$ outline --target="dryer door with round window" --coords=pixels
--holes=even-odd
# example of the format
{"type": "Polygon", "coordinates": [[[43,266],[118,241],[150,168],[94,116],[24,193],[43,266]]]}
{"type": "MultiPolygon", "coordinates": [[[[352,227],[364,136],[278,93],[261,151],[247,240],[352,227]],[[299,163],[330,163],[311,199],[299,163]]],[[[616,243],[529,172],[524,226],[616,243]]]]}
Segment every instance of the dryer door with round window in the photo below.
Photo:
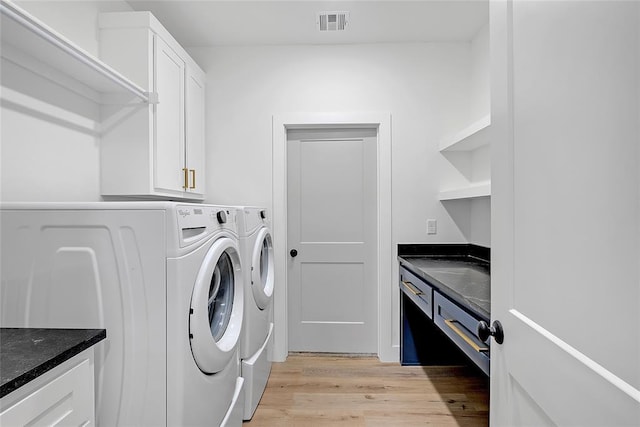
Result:
{"type": "Polygon", "coordinates": [[[251,277],[252,290],[253,296],[257,306],[262,310],[266,309],[271,301],[274,289],[274,271],[273,246],[271,234],[267,228],[262,228],[258,234],[255,243],[252,256],[251,277]]]}
{"type": "Polygon", "coordinates": [[[192,295],[190,308],[189,325],[192,354],[199,369],[208,374],[213,374],[223,369],[233,355],[238,343],[241,330],[243,314],[243,290],[242,277],[238,247],[234,240],[225,237],[216,240],[207,253],[197,276],[192,295]]]}

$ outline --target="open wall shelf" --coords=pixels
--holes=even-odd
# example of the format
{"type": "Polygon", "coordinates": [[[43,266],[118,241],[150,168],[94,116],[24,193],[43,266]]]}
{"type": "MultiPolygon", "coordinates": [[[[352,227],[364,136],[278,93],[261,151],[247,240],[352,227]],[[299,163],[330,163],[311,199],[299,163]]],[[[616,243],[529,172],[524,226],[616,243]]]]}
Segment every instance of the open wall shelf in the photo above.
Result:
{"type": "Polygon", "coordinates": [[[482,197],[491,197],[491,182],[484,182],[482,183],[478,183],[472,184],[467,187],[442,191],[439,194],[439,200],[442,201],[452,200],[469,199],[477,198],[482,197]]]}
{"type": "Polygon", "coordinates": [[[444,152],[449,151],[472,151],[483,146],[486,146],[490,144],[490,140],[489,131],[491,123],[491,118],[489,114],[460,131],[442,140],[439,145],[440,151],[444,152]]]}
{"type": "Polygon", "coordinates": [[[155,97],[92,55],[88,53],[63,36],[8,0],[0,0],[1,33],[0,38],[2,45],[1,51],[3,57],[35,72],[59,80],[68,86],[70,81],[77,82],[75,86],[81,86],[83,94],[101,103],[128,103],[132,100],[146,103],[153,102],[155,97]]]}
{"type": "Polygon", "coordinates": [[[490,143],[490,134],[491,118],[489,114],[460,131],[442,140],[439,145],[440,152],[453,163],[454,159],[453,153],[462,153],[455,156],[464,156],[466,161],[459,163],[454,163],[467,177],[474,175],[478,170],[482,171],[478,181],[471,180],[468,185],[458,188],[444,190],[439,193],[439,200],[443,201],[450,200],[470,199],[491,196],[491,186],[489,178],[490,158],[488,151],[478,149],[489,147],[490,143]]]}

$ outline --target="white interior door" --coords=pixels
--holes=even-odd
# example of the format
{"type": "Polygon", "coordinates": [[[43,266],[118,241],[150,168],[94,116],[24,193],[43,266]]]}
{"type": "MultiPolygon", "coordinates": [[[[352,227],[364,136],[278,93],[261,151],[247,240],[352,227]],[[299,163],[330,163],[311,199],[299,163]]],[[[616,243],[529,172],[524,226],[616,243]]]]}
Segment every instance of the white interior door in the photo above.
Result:
{"type": "Polygon", "coordinates": [[[376,216],[376,171],[377,129],[326,129],[321,130],[289,130],[287,136],[288,250],[296,250],[298,255],[289,257],[288,270],[288,311],[289,351],[304,351],[358,353],[377,353],[377,337],[376,216]]]}
{"type": "Polygon", "coordinates": [[[598,426],[640,426],[640,111],[640,11],[638,2],[496,1],[491,2],[492,132],[492,316],[504,325],[504,344],[491,346],[491,423],[496,426],[547,425],[598,426]]]}

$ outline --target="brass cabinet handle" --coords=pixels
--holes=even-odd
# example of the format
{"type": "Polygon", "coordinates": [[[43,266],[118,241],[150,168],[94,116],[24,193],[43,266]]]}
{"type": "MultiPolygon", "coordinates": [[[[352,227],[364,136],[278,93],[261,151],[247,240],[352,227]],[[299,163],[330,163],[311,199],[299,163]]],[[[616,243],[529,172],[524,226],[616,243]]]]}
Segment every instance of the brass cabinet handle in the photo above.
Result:
{"type": "Polygon", "coordinates": [[[196,187],[196,173],[195,169],[192,169],[190,170],[191,174],[192,186],[188,187],[191,189],[195,189],[196,187]]]}
{"type": "Polygon", "coordinates": [[[423,295],[423,292],[412,284],[411,282],[407,281],[402,281],[402,284],[412,293],[417,296],[419,295],[423,295]]]}
{"type": "Polygon", "coordinates": [[[453,319],[445,319],[444,321],[447,326],[451,329],[459,336],[477,352],[485,352],[489,351],[489,347],[481,347],[477,344],[466,334],[453,323],[460,323],[453,319]]]}
{"type": "Polygon", "coordinates": [[[188,187],[188,172],[189,172],[187,168],[183,168],[182,170],[184,174],[184,178],[183,189],[187,189],[188,187]]]}

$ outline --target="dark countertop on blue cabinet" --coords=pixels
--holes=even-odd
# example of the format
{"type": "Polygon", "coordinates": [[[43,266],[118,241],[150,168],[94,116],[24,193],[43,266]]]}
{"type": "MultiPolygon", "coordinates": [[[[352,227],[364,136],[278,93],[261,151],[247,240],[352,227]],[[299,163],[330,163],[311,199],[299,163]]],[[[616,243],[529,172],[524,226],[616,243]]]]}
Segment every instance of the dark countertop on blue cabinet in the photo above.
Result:
{"type": "Polygon", "coordinates": [[[486,321],[490,321],[491,303],[490,255],[490,249],[470,244],[399,244],[398,248],[398,259],[401,265],[420,277],[437,289],[443,294],[486,321]]]}
{"type": "Polygon", "coordinates": [[[60,329],[38,328],[0,328],[0,397],[3,397],[106,338],[106,329],[60,329]]]}

